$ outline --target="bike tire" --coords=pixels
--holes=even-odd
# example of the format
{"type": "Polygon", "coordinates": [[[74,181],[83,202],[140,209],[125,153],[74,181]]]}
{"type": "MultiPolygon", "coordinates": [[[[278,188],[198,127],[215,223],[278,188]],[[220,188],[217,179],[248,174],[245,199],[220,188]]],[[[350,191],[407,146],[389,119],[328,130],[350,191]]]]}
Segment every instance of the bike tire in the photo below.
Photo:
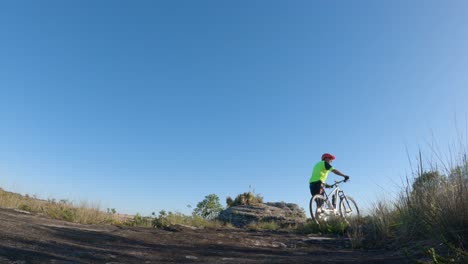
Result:
{"type": "Polygon", "coordinates": [[[320,213],[317,212],[318,207],[317,206],[317,202],[320,201],[321,201],[323,206],[324,205],[326,204],[326,201],[323,195],[317,194],[310,199],[309,208],[310,213],[312,221],[318,224],[319,224],[320,217],[320,213]]]}
{"type": "Polygon", "coordinates": [[[355,201],[352,197],[346,196],[344,198],[340,200],[339,205],[339,212],[342,218],[347,219],[349,219],[353,217],[359,217],[360,215],[359,209],[356,202],[355,201]]]}

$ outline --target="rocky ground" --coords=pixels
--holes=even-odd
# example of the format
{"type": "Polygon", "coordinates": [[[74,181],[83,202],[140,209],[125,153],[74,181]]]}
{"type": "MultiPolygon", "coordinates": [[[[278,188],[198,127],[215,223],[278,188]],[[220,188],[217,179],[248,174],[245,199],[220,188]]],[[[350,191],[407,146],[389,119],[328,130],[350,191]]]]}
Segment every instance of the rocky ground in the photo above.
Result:
{"type": "Polygon", "coordinates": [[[400,253],[388,251],[372,251],[352,250],[348,241],[344,239],[276,232],[258,232],[239,229],[192,229],[188,227],[179,227],[170,231],[154,229],[103,225],[83,225],[70,223],[18,212],[11,209],[0,209],[0,263],[109,263],[264,263],[403,263],[408,261],[400,253]]]}

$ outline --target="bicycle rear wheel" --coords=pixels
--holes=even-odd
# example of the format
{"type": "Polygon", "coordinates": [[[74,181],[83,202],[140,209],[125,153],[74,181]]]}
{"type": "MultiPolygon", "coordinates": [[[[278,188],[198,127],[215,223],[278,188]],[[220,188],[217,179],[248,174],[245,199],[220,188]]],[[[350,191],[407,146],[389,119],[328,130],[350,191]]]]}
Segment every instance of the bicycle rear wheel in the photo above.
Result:
{"type": "Polygon", "coordinates": [[[310,213],[312,220],[313,221],[318,224],[319,224],[319,220],[321,220],[324,216],[324,207],[326,203],[324,196],[317,194],[310,199],[309,207],[310,213]],[[322,206],[318,206],[319,203],[322,206]]]}
{"type": "Polygon", "coordinates": [[[344,198],[340,200],[339,207],[339,211],[341,216],[345,219],[349,219],[353,217],[359,217],[359,209],[355,201],[352,197],[346,196],[344,198]]]}

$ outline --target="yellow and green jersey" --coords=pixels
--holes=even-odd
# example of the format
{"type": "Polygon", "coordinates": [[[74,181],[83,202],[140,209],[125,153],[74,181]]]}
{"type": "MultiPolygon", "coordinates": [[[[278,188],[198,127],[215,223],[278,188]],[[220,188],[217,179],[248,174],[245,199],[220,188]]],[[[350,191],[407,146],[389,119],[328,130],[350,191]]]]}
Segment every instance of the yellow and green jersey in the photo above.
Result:
{"type": "Polygon", "coordinates": [[[328,173],[334,169],[329,163],[324,161],[320,161],[315,165],[313,170],[312,175],[309,181],[310,183],[320,181],[323,183],[325,183],[328,176],[328,173]]]}

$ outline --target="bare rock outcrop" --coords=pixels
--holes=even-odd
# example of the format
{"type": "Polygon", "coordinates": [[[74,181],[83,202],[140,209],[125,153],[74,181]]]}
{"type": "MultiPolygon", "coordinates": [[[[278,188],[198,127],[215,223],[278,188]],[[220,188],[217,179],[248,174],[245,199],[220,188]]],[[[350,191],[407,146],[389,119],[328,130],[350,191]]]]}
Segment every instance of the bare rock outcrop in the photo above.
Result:
{"type": "Polygon", "coordinates": [[[251,223],[268,222],[275,222],[282,227],[288,226],[292,226],[306,222],[306,216],[304,210],[297,205],[298,204],[279,202],[273,203],[264,203],[253,205],[241,205],[230,207],[224,210],[219,214],[218,219],[221,221],[230,223],[237,227],[243,227],[251,223]]]}

